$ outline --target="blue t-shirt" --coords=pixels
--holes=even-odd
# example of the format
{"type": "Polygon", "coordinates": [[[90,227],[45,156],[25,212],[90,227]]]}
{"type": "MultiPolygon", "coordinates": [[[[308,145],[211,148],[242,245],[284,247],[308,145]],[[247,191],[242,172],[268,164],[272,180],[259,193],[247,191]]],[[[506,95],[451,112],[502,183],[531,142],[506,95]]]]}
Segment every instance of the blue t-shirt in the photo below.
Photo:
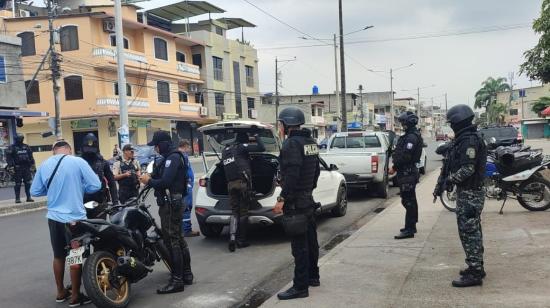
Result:
{"type": "Polygon", "coordinates": [[[192,205],[193,192],[194,182],[194,172],[193,170],[187,154],[184,154],[186,163],[188,167],[187,169],[188,181],[187,194],[184,199],[185,204],[188,205],[192,205]]]}
{"type": "Polygon", "coordinates": [[[83,197],[84,193],[93,193],[99,191],[101,187],[101,183],[98,177],[94,172],[86,161],[81,158],[70,155],[67,155],[61,162],[48,190],[47,183],[52,174],[55,167],[63,155],[59,154],[46,159],[38,169],[31,186],[31,195],[36,197],[41,196],[47,196],[47,206],[48,212],[46,217],[58,222],[65,223],[77,220],[86,219],[86,211],[83,205],[83,197]]]}

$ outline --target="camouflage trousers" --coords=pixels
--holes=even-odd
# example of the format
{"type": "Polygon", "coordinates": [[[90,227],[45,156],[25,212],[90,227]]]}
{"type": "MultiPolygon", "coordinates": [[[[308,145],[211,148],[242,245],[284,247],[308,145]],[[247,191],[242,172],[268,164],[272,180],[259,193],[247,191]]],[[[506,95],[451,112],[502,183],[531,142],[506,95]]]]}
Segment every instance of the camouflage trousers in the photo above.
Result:
{"type": "Polygon", "coordinates": [[[478,270],[483,269],[483,255],[484,251],[481,221],[481,214],[484,206],[485,194],[484,190],[463,190],[459,188],[457,191],[457,205],[456,210],[458,230],[460,238],[466,256],[465,263],[471,268],[478,270]]]}

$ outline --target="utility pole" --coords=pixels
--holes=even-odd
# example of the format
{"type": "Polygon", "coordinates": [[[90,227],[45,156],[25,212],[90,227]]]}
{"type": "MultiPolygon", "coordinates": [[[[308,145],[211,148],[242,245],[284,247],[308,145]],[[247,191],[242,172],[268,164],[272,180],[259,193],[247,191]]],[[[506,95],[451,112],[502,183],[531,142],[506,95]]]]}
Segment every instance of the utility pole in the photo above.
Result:
{"type": "Polygon", "coordinates": [[[53,22],[56,16],[57,7],[52,0],[48,0],[47,2],[49,33],[50,55],[51,53],[50,61],[50,65],[52,78],[54,99],[55,126],[54,131],[57,140],[62,139],[62,132],[60,114],[60,82],[59,80],[61,75],[60,70],[60,60],[59,56],[56,51],[55,47],[56,39],[56,35],[57,29],[54,29],[54,25],[53,22]]]}
{"type": "Polygon", "coordinates": [[[446,114],[448,110],[448,106],[447,93],[445,93],[445,114],[446,114]]]}
{"type": "Polygon", "coordinates": [[[394,100],[393,81],[393,68],[390,68],[390,116],[391,126],[391,130],[393,130],[395,129],[394,120],[394,100]]]}
{"type": "Polygon", "coordinates": [[[278,78],[279,77],[278,70],[278,59],[276,56],[275,61],[275,123],[278,128],[278,124],[279,126],[277,119],[278,119],[279,99],[279,92],[278,87],[279,83],[278,78]]]}
{"type": "Polygon", "coordinates": [[[432,137],[434,137],[436,132],[435,131],[435,124],[434,109],[433,96],[431,99],[431,109],[432,125],[432,137]]]}
{"type": "Polygon", "coordinates": [[[341,120],[342,116],[341,111],[341,107],[339,91],[338,72],[338,61],[337,57],[338,53],[338,47],[336,38],[336,34],[335,33],[333,38],[334,50],[335,72],[335,92],[336,96],[337,116],[337,132],[341,132],[341,120]]]}
{"type": "Polygon", "coordinates": [[[342,115],[341,126],[341,131],[347,132],[347,117],[346,94],[346,85],[345,76],[344,41],[343,27],[342,4],[342,0],[339,0],[339,23],[340,45],[340,59],[341,81],[341,111],[342,115]]]}
{"type": "Polygon", "coordinates": [[[361,85],[360,84],[358,89],[360,94],[360,116],[362,128],[363,128],[364,124],[364,113],[363,96],[363,86],[361,85]]]}
{"type": "Polygon", "coordinates": [[[129,143],[128,109],[126,88],[125,67],[125,57],[123,41],[122,7],[121,0],[115,0],[115,28],[116,42],[117,60],[118,82],[119,106],[120,125],[119,130],[120,143],[121,147],[129,143]]]}

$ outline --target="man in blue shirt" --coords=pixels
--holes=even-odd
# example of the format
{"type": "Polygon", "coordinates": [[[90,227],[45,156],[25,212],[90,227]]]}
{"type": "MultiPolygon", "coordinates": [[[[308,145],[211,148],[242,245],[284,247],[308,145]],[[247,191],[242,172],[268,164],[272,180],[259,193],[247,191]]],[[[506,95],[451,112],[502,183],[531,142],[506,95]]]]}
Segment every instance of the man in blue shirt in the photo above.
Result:
{"type": "Polygon", "coordinates": [[[192,230],[192,222],[191,218],[193,206],[193,198],[194,176],[194,172],[190,163],[188,159],[188,154],[190,153],[191,149],[189,141],[185,139],[181,139],[178,145],[178,150],[183,153],[186,159],[186,163],[188,164],[188,180],[187,195],[183,198],[184,204],[183,222],[182,226],[184,237],[192,237],[199,236],[200,232],[192,230]]]}
{"type": "Polygon", "coordinates": [[[86,218],[86,211],[83,204],[83,193],[94,193],[102,187],[99,179],[87,162],[78,157],[72,156],[72,149],[66,141],[60,140],[53,145],[53,156],[47,159],[38,169],[30,189],[32,197],[47,196],[47,216],[51,243],[54,255],[53,269],[57,287],[57,295],[56,302],[63,302],[71,297],[70,307],[80,306],[91,302],[87,297],[80,293],[81,269],[80,265],[70,267],[70,272],[72,287],[72,292],[64,288],[64,280],[65,258],[67,254],[66,248],[70,243],[70,232],[68,228],[68,223],[86,218]]]}

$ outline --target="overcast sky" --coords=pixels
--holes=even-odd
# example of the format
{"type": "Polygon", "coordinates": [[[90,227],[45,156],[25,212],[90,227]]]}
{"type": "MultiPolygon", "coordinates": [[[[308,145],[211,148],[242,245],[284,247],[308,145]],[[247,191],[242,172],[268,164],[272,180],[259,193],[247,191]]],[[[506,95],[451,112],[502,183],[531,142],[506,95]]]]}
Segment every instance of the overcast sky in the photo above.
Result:
{"type": "MultiPolygon", "coordinates": [[[[513,25],[530,25],[539,14],[542,0],[519,1],[515,0],[389,0],[385,1],[343,0],[344,34],[370,25],[375,28],[345,36],[346,43],[367,40],[376,41],[356,44],[345,44],[347,84],[348,92],[357,91],[358,85],[362,84],[366,91],[388,91],[390,87],[389,73],[373,73],[366,70],[384,71],[414,63],[412,67],[394,72],[394,87],[397,97],[416,96],[416,92],[405,92],[400,90],[433,85],[437,86],[420,91],[422,97],[428,101],[434,96],[436,105],[444,101],[442,94],[448,93],[449,105],[460,103],[473,103],[473,97],[481,82],[489,76],[506,78],[511,71],[516,73],[515,87],[526,87],[532,84],[525,76],[518,76],[519,66],[523,61],[523,52],[536,44],[538,38],[528,26],[502,31],[405,40],[383,40],[431,34],[458,33],[484,30],[513,25]]],[[[285,49],[272,49],[268,48],[321,44],[314,40],[305,41],[297,38],[304,35],[277,21],[243,0],[209,0],[213,4],[227,10],[225,14],[212,14],[212,18],[225,17],[241,17],[255,24],[257,28],[245,29],[245,39],[250,41],[259,51],[259,68],[260,90],[264,92],[274,92],[274,57],[289,59],[296,57],[296,61],[282,66],[282,94],[309,94],[313,85],[318,85],[321,93],[331,93],[335,90],[334,75],[334,55],[332,46],[285,49]]],[[[338,31],[338,0],[247,0],[301,31],[316,38],[332,38],[332,34],[338,31]]],[[[179,2],[175,0],[153,0],[143,6],[158,5],[179,2]]],[[[239,28],[228,32],[229,38],[239,38],[241,34],[239,28]]]]}

